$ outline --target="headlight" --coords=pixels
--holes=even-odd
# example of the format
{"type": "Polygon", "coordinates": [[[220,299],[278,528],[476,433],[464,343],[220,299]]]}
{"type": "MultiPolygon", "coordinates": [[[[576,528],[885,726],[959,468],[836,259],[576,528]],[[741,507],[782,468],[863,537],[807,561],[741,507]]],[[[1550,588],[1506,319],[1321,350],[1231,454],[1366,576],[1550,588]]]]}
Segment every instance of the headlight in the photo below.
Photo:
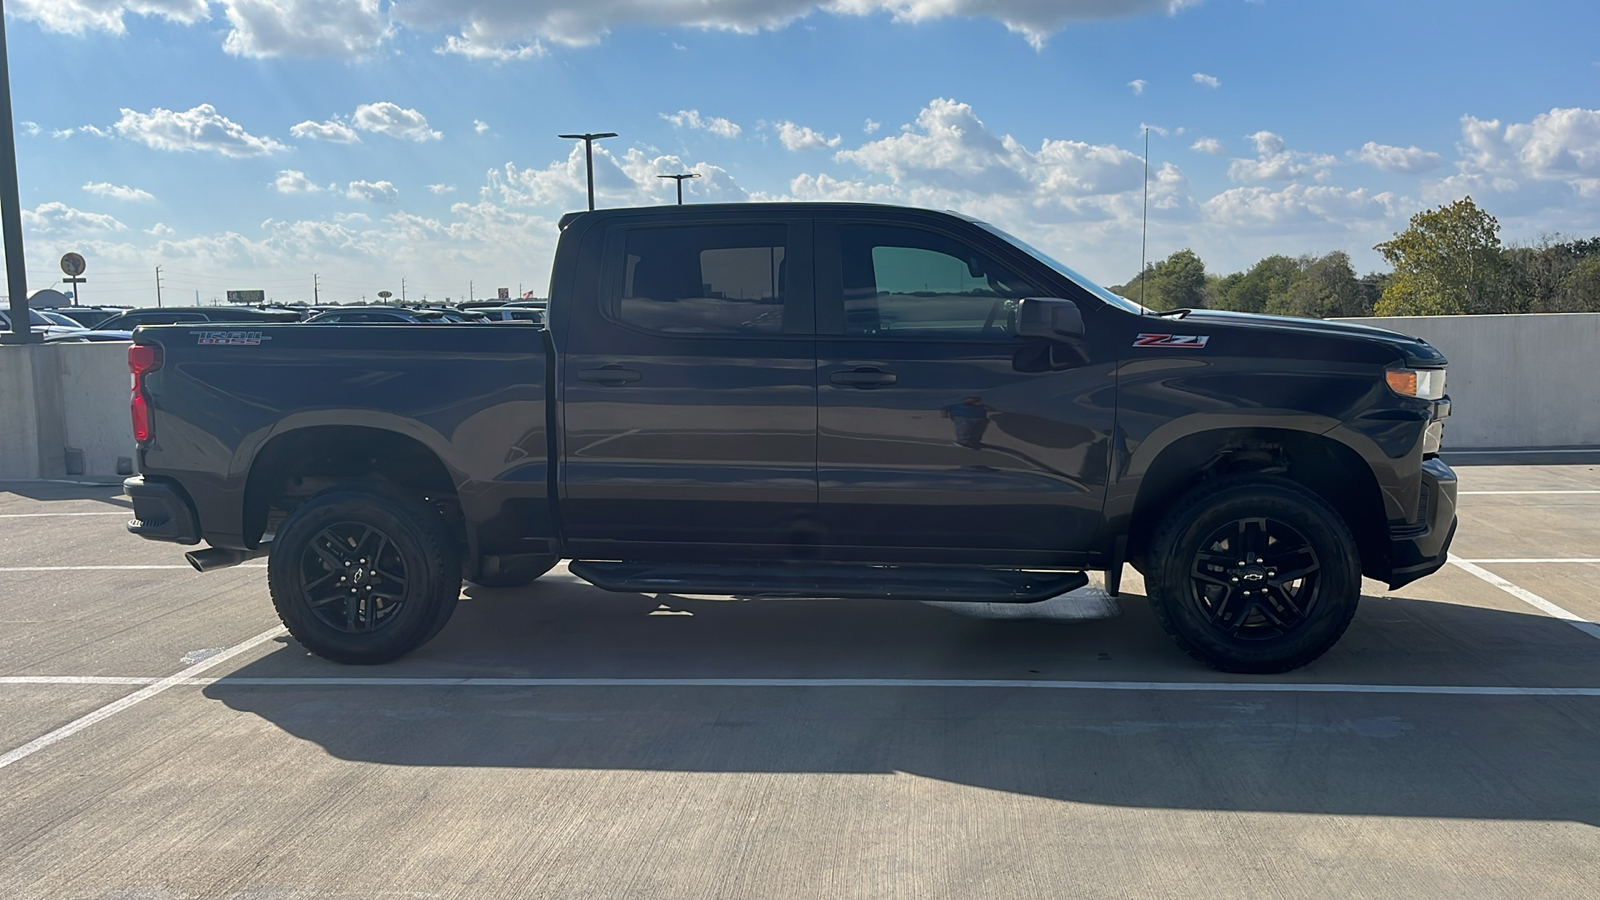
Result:
{"type": "Polygon", "coordinates": [[[1431,401],[1442,399],[1445,394],[1446,369],[1441,368],[1434,369],[1392,369],[1386,371],[1386,380],[1390,388],[1400,395],[1431,401]]]}

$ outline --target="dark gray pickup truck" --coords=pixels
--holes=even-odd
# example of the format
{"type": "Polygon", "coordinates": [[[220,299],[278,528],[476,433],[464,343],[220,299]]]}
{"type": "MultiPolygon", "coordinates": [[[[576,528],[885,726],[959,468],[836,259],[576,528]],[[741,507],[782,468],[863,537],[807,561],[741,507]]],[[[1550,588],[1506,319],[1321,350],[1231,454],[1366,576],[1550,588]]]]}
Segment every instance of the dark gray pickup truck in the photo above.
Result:
{"type": "Polygon", "coordinates": [[[1444,356],[1422,341],[1373,327],[1187,309],[1155,314],[1106,291],[997,228],[948,213],[854,204],[750,204],[609,210],[563,218],[549,295],[548,325],[176,325],[138,329],[130,355],[140,475],[126,483],[138,516],[129,530],[153,540],[212,545],[189,555],[202,571],[268,554],[271,598],[292,635],[317,654],[351,664],[391,661],[431,639],[451,616],[463,579],[490,586],[528,583],[565,558],[573,573],[607,590],[783,597],[1038,601],[1084,585],[1087,570],[1103,570],[1114,593],[1126,561],[1143,574],[1149,599],[1172,640],[1199,660],[1228,671],[1276,672],[1307,664],[1338,640],[1357,609],[1362,574],[1398,587],[1440,568],[1455,528],[1456,480],[1437,455],[1445,416],[1444,356]]]}

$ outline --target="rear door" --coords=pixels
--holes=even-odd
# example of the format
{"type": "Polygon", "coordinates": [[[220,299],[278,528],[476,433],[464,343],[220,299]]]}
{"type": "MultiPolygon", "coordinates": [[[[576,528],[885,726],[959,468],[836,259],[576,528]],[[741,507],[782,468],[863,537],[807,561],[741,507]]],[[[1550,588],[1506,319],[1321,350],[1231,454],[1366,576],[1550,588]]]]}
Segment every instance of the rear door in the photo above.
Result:
{"type": "Polygon", "coordinates": [[[574,555],[609,559],[781,557],[816,527],[816,388],[810,220],[806,216],[777,214],[757,219],[712,215],[704,219],[653,217],[612,219],[602,235],[583,238],[603,241],[597,292],[575,292],[562,367],[564,424],[563,517],[569,545],[574,555]]]}
{"type": "Polygon", "coordinates": [[[1075,564],[1089,548],[1102,514],[1115,405],[1113,350],[1091,325],[1087,339],[1063,342],[1014,335],[1017,300],[1052,294],[1050,278],[1012,247],[952,223],[907,224],[905,216],[870,218],[818,222],[819,513],[830,555],[891,561],[1075,564]]]}

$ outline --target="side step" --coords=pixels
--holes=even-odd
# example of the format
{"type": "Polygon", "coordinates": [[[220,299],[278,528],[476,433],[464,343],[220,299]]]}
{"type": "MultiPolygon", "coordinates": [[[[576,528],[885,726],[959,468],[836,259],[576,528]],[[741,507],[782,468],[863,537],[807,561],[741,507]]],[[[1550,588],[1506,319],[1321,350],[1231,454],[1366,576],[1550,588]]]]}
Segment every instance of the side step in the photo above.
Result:
{"type": "Polygon", "coordinates": [[[605,590],[619,592],[712,594],[759,598],[854,599],[885,599],[1028,603],[1042,601],[1088,585],[1088,576],[1082,572],[1049,572],[946,566],[899,566],[822,562],[728,565],[633,562],[572,561],[568,571],[605,590]]]}

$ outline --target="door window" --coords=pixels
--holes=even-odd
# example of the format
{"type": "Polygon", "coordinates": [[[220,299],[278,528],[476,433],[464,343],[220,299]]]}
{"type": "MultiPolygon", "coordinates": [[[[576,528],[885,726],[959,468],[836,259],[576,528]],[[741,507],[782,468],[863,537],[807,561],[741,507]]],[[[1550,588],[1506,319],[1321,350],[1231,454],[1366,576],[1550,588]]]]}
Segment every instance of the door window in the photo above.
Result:
{"type": "Polygon", "coordinates": [[[1008,337],[1014,333],[1016,301],[1040,293],[1004,266],[960,242],[932,232],[890,226],[848,225],[839,228],[846,334],[856,336],[904,336],[960,339],[1008,337]]]}
{"type": "Polygon", "coordinates": [[[624,323],[659,332],[702,334],[782,334],[785,296],[787,226],[781,225],[743,225],[735,226],[686,226],[630,229],[626,235],[619,285],[610,316],[624,323]]]}

